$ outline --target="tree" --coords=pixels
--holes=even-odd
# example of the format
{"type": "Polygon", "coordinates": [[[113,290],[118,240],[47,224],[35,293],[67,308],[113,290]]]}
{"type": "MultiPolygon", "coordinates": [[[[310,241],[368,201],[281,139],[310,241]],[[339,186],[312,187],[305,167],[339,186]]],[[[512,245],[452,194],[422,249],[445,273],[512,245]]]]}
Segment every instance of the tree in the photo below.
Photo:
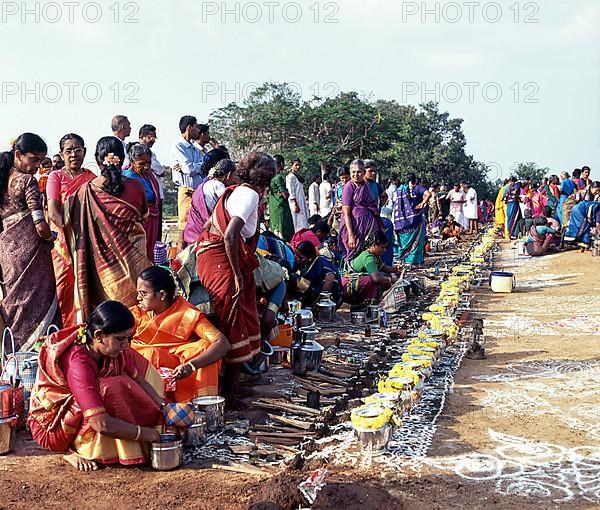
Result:
{"type": "Polygon", "coordinates": [[[239,158],[248,150],[262,150],[273,154],[280,153],[289,161],[293,157],[299,157],[304,163],[304,175],[339,167],[354,158],[371,158],[378,161],[383,179],[393,173],[403,176],[411,172],[428,181],[450,184],[466,179],[481,192],[487,192],[487,168],[465,152],[466,138],[462,130],[462,119],[450,117],[449,112],[440,112],[437,103],[426,103],[417,108],[387,100],[369,101],[355,92],[343,92],[332,98],[323,99],[315,97],[305,102],[287,83],[266,83],[254,91],[242,105],[233,103],[212,113],[210,118],[211,130],[225,141],[234,157],[239,158]]]}
{"type": "Polygon", "coordinates": [[[545,177],[550,173],[550,169],[546,167],[538,167],[536,163],[532,162],[528,162],[524,163],[518,163],[517,167],[514,173],[516,177],[520,180],[530,180],[535,183],[538,183],[545,177]]]}

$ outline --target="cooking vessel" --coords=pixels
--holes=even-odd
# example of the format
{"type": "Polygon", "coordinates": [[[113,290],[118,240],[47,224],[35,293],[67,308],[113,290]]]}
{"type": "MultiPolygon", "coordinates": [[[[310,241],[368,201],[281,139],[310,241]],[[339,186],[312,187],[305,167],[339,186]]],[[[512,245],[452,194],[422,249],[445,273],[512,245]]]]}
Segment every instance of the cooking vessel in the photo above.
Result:
{"type": "Polygon", "coordinates": [[[203,443],[205,435],[205,423],[195,423],[186,429],[185,440],[184,445],[189,446],[195,446],[203,443]]]}
{"type": "Polygon", "coordinates": [[[151,464],[154,470],[165,471],[174,469],[180,466],[182,462],[183,452],[182,440],[175,434],[161,434],[160,442],[155,442],[151,443],[151,464]]]}
{"type": "Polygon", "coordinates": [[[314,340],[308,340],[299,344],[295,344],[292,349],[292,372],[296,375],[304,375],[308,372],[319,372],[324,347],[314,340]]]}
{"type": "Polygon", "coordinates": [[[302,343],[310,341],[315,341],[317,336],[320,330],[314,327],[306,327],[300,329],[301,337],[301,341],[302,343]]]}
{"type": "Polygon", "coordinates": [[[206,423],[206,432],[215,432],[224,426],[224,411],[225,399],[220,396],[206,396],[204,397],[198,397],[192,400],[192,404],[194,405],[196,410],[200,411],[205,413],[206,423]]]}
{"type": "Polygon", "coordinates": [[[354,311],[356,312],[351,312],[351,323],[355,325],[365,325],[366,321],[367,313],[363,311],[354,311]]]}
{"type": "Polygon", "coordinates": [[[270,363],[273,365],[281,365],[283,361],[286,356],[290,351],[290,347],[276,347],[272,350],[274,351],[270,358],[270,363]]]}
{"type": "Polygon", "coordinates": [[[379,305],[367,305],[366,318],[367,322],[373,322],[378,321],[379,317],[379,311],[380,309],[379,305]]]}
{"type": "Polygon", "coordinates": [[[301,309],[296,312],[294,316],[294,324],[297,329],[308,327],[312,327],[314,324],[314,317],[312,311],[307,309],[301,309]]]}
{"type": "Polygon", "coordinates": [[[292,300],[288,302],[288,305],[289,313],[293,315],[294,314],[302,309],[302,305],[300,301],[298,300],[292,300]]]}
{"type": "Polygon", "coordinates": [[[330,322],[334,320],[335,316],[336,308],[336,304],[331,298],[331,293],[321,293],[321,298],[315,305],[316,316],[318,320],[330,322]]]}
{"type": "Polygon", "coordinates": [[[386,446],[392,435],[392,428],[390,424],[387,424],[379,429],[363,429],[354,427],[355,433],[356,436],[363,449],[375,452],[381,452],[386,446]]]}

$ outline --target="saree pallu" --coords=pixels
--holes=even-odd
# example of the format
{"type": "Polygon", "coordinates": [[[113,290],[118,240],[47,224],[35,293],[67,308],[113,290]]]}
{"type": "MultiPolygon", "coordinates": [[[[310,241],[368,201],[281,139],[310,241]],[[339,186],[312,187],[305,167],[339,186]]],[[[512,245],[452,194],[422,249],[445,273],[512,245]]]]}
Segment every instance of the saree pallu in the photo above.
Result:
{"type": "Polygon", "coordinates": [[[122,199],[105,192],[90,182],[83,185],[77,193],[69,198],[65,212],[65,236],[73,260],[75,280],[74,306],[78,322],[83,322],[96,306],[106,300],[117,300],[128,306],[137,304],[137,291],[136,284],[138,275],[152,264],[147,256],[146,234],[143,226],[141,211],[122,199]]]}
{"type": "Polygon", "coordinates": [[[596,226],[600,218],[600,202],[584,201],[574,206],[571,212],[569,225],[565,235],[564,240],[570,242],[575,242],[581,247],[587,249],[591,248],[591,229],[596,226]]]}
{"type": "Polygon", "coordinates": [[[34,440],[41,446],[54,452],[64,452],[71,449],[85,459],[92,460],[105,464],[118,463],[126,465],[145,463],[148,458],[146,446],[141,442],[111,438],[95,431],[88,422],[91,417],[106,412],[111,416],[141,426],[153,427],[161,422],[162,414],[159,408],[136,381],[139,377],[145,379],[161,394],[162,382],[159,375],[143,357],[128,348],[116,358],[105,358],[103,364],[99,369],[97,382],[100,395],[104,405],[103,409],[89,409],[83,412],[73,396],[59,360],[77,340],[78,325],[52,334],[44,344],[40,352],[38,375],[31,395],[28,422],[34,440]],[[126,364],[135,366],[133,379],[125,370],[126,364]]]}
{"type": "Polygon", "coordinates": [[[192,244],[196,242],[204,230],[204,226],[210,216],[210,213],[207,207],[203,190],[205,184],[209,181],[204,181],[193,193],[191,200],[191,204],[187,218],[183,236],[185,242],[192,244]]]}
{"type": "MultiPolygon", "coordinates": [[[[58,229],[58,236],[52,251],[52,258],[56,280],[56,287],[59,307],[61,314],[63,327],[69,327],[76,324],[74,304],[75,284],[75,278],[73,266],[73,262],[70,255],[63,229],[58,229]]],[[[61,191],[61,199],[63,204],[72,195],[84,184],[94,179],[96,174],[88,170],[84,170],[82,173],[67,183],[63,184],[61,191]]]]}
{"type": "Polygon", "coordinates": [[[160,227],[160,194],[158,182],[151,171],[148,174],[148,179],[153,190],[155,199],[152,201],[148,200],[148,216],[144,219],[143,224],[146,235],[146,249],[148,260],[154,264],[154,247],[159,238],[160,227]]]}
{"type": "Polygon", "coordinates": [[[543,216],[543,209],[548,203],[548,198],[545,187],[535,192],[532,197],[531,202],[532,213],[533,217],[543,216]]]}
{"type": "Polygon", "coordinates": [[[504,199],[504,194],[509,186],[505,185],[506,186],[501,187],[497,195],[495,202],[495,210],[494,208],[495,216],[495,225],[502,226],[504,232],[504,236],[507,237],[506,211],[506,204],[503,199],[504,199]]]}
{"type": "Polygon", "coordinates": [[[247,243],[240,236],[238,248],[238,261],[243,277],[243,292],[234,298],[235,289],[234,274],[225,249],[224,235],[231,218],[225,208],[225,202],[235,188],[235,186],[226,189],[219,200],[211,217],[211,230],[203,232],[197,244],[196,250],[198,277],[211,296],[211,300],[218,317],[218,328],[228,339],[232,347],[224,361],[231,364],[242,363],[250,360],[260,351],[260,327],[257,310],[256,287],[253,272],[259,265],[255,252],[259,236],[257,232],[247,243]]]}
{"type": "Polygon", "coordinates": [[[422,217],[415,226],[399,232],[399,245],[400,257],[410,264],[415,265],[423,264],[425,257],[426,233],[426,224],[424,218],[422,217]]]}
{"type": "MultiPolygon", "coordinates": [[[[152,316],[137,306],[130,309],[136,320],[136,328],[131,346],[134,350],[145,358],[155,368],[165,367],[172,369],[199,356],[211,345],[219,339],[220,333],[197,308],[190,304],[181,297],[177,297],[174,303],[162,314],[152,316]]],[[[213,396],[218,394],[218,376],[220,363],[214,363],[197,370],[189,377],[177,381],[174,397],[174,402],[187,402],[198,396],[213,396]]]]}
{"type": "Polygon", "coordinates": [[[17,350],[29,351],[39,337],[45,335],[51,323],[61,327],[61,320],[56,293],[56,287],[51,254],[52,244],[41,239],[38,235],[30,211],[13,214],[2,221],[3,230],[0,234],[0,270],[2,282],[3,299],[0,305],[0,311],[5,325],[11,328],[14,336],[17,350]]]}

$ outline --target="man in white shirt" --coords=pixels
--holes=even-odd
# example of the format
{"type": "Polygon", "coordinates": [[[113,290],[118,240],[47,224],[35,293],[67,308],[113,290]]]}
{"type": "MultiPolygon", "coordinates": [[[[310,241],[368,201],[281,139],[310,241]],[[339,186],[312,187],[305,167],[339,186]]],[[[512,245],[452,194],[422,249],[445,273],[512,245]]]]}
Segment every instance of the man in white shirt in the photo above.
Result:
{"type": "Polygon", "coordinates": [[[286,178],[286,185],[289,195],[288,199],[292,215],[295,232],[303,228],[309,228],[308,218],[309,216],[309,210],[303,186],[302,184],[304,180],[299,173],[301,168],[301,161],[298,159],[293,159],[291,169],[286,178]]]}
{"type": "Polygon", "coordinates": [[[173,167],[172,177],[174,182],[178,187],[178,224],[180,232],[180,248],[183,248],[183,233],[186,225],[194,190],[200,185],[204,177],[202,170],[204,155],[194,142],[199,138],[199,127],[196,117],[187,115],[180,118],[179,127],[182,137],[173,145],[172,154],[175,163],[173,167]]]}
{"type": "Polygon", "coordinates": [[[308,194],[309,212],[311,217],[315,215],[320,215],[320,185],[321,177],[317,175],[313,178],[313,182],[309,185],[308,194]]]}
{"type": "Polygon", "coordinates": [[[324,174],[323,182],[319,185],[320,203],[320,213],[323,218],[327,217],[330,213],[332,209],[333,205],[332,198],[332,179],[329,173],[324,174]]]}
{"type": "Polygon", "coordinates": [[[465,203],[463,209],[466,221],[469,225],[469,234],[478,234],[478,199],[476,190],[467,183],[463,181],[462,188],[465,194],[465,203]]]}
{"type": "Polygon", "coordinates": [[[460,184],[455,184],[454,189],[447,193],[447,198],[450,203],[449,212],[454,218],[456,222],[461,225],[464,229],[468,229],[469,225],[465,218],[463,209],[466,200],[465,193],[461,189],[460,184]]]}
{"type": "MultiPolygon", "coordinates": [[[[158,160],[155,151],[152,151],[151,164],[151,170],[155,176],[158,183],[160,200],[159,203],[159,234],[158,239],[162,239],[162,206],[164,198],[164,191],[163,178],[165,170],[162,164],[158,160]]],[[[146,124],[139,129],[139,139],[140,143],[145,144],[152,149],[157,139],[156,128],[154,125],[146,124]]]]}
{"type": "Polygon", "coordinates": [[[122,143],[124,148],[125,156],[125,160],[123,163],[124,168],[129,165],[129,157],[127,149],[127,142],[124,140],[129,137],[131,133],[131,124],[129,120],[126,116],[122,115],[117,115],[113,117],[111,124],[111,128],[114,136],[118,138],[122,143]]]}

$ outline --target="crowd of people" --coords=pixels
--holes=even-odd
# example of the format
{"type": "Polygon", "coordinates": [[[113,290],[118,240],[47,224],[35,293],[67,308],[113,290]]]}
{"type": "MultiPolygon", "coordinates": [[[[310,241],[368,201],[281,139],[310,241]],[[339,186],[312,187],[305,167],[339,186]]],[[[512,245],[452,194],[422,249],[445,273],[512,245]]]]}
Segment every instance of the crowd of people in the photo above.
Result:
{"type": "Polygon", "coordinates": [[[525,239],[527,254],[534,256],[540,256],[574,245],[578,246],[583,251],[590,249],[594,230],[600,225],[600,181],[593,181],[590,177],[591,170],[588,165],[580,169],[576,169],[571,173],[564,171],[559,176],[553,175],[536,184],[528,180],[521,180],[511,177],[506,180],[498,192],[495,204],[495,223],[503,228],[505,239],[525,239]]]}
{"type": "MultiPolygon", "coordinates": [[[[158,137],[154,125],[142,125],[137,142],[127,143],[132,127],[126,116],[116,116],[111,123],[113,134],[97,141],[94,154],[98,172],[83,167],[88,148],[82,136],[70,132],[59,140],[60,152],[49,159],[47,145],[39,135],[23,133],[0,158],[0,264],[3,298],[0,309],[3,322],[13,331],[19,350],[39,349],[39,374],[30,401],[29,427],[36,442],[53,451],[73,451],[66,459],[81,470],[90,470],[107,463],[138,464],[146,459],[143,442],[157,440],[162,407],[168,402],[185,402],[199,396],[223,394],[230,409],[244,407],[237,397],[240,378],[257,376],[261,351],[277,332],[279,312],[287,309],[287,300],[298,299],[306,308],[314,305],[326,291],[337,306],[375,304],[408,268],[424,264],[428,236],[449,239],[478,234],[479,224],[491,219],[493,208],[489,200],[478,201],[476,190],[464,181],[449,189],[408,174],[402,183],[395,177],[382,187],[375,160],[354,159],[335,173],[318,173],[306,184],[300,159],[292,160],[288,170],[283,156],[254,151],[233,162],[226,148],[210,136],[209,127],[188,114],[179,121],[180,138],[173,144],[172,178],[177,187],[179,237],[175,255],[168,260],[161,250],[164,169],[152,149],[158,137]],[[61,329],[50,337],[43,337],[52,323],[61,329]]],[[[536,219],[550,207],[547,218],[555,218],[558,205],[569,206],[570,221],[582,223],[598,203],[589,201],[600,189],[597,183],[588,182],[584,188],[574,181],[574,189],[585,189],[580,202],[556,194],[555,209],[531,193],[531,205],[541,206],[529,231],[536,255],[551,229],[536,219]]],[[[513,179],[503,188],[495,209],[505,215],[507,235],[517,232],[521,197],[530,195],[513,179]]],[[[589,235],[569,229],[567,238],[589,243],[589,235]]]]}

